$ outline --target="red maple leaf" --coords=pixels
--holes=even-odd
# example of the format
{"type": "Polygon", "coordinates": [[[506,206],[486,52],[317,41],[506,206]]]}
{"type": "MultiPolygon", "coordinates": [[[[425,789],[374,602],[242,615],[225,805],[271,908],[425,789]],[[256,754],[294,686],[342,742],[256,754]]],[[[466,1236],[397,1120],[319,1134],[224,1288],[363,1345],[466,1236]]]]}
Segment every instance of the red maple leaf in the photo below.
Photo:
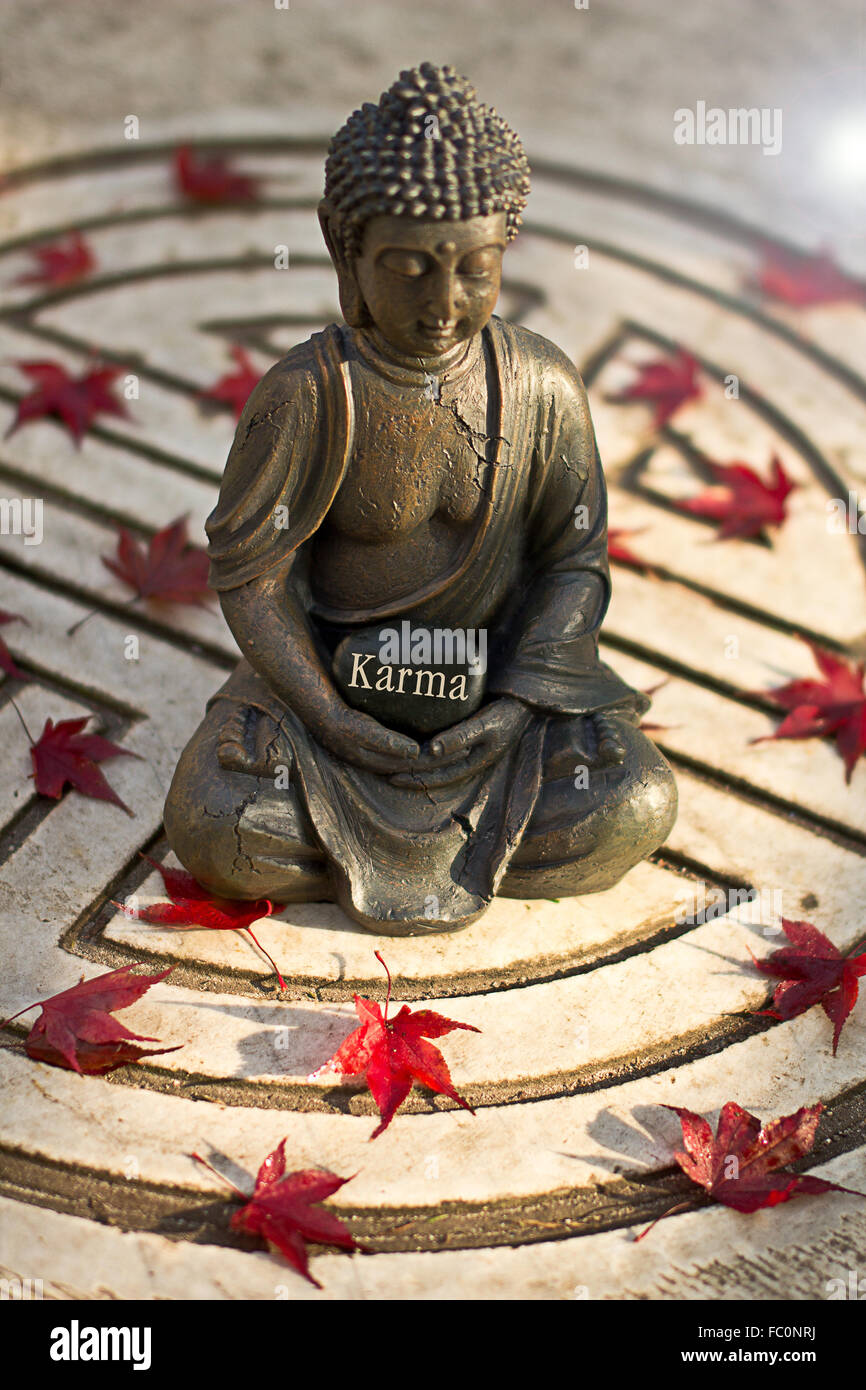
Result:
{"type": "Polygon", "coordinates": [[[753,692],[773,701],[789,711],[779,727],[771,734],[752,739],[753,743],[789,738],[803,739],[835,735],[836,748],[845,765],[846,782],[850,783],[855,765],[866,750],[866,689],[864,685],[864,663],[854,667],[807,639],[802,639],[807,643],[825,680],[801,679],[767,691],[753,692]]]}
{"type": "Polygon", "coordinates": [[[695,358],[683,349],[677,349],[673,356],[636,366],[638,374],[630,386],[620,392],[606,397],[610,403],[628,403],[641,400],[655,404],[654,427],[660,429],[686,400],[701,398],[703,390],[698,379],[699,364],[695,358]]]}
{"type": "Polygon", "coordinates": [[[17,361],[15,365],[36,384],[32,393],[19,401],[16,415],[7,433],[7,437],[24,424],[47,417],[56,418],[67,427],[77,446],[98,414],[107,414],[130,419],[126,405],[111,394],[111,384],[123,372],[121,367],[96,367],[85,372],[79,377],[74,377],[60,364],[49,361],[17,361]]]}
{"type": "Polygon", "coordinates": [[[101,557],[103,563],[109,571],[135,591],[137,597],[184,604],[202,604],[210,594],[207,581],[209,565],[206,551],[189,543],[185,518],[180,518],[156,533],[150,540],[146,548],[124,527],[119,528],[115,558],[101,557]]]}
{"type": "Polygon", "coordinates": [[[29,249],[36,262],[37,268],[18,277],[13,283],[24,285],[64,286],[76,282],[95,269],[97,262],[92,250],[79,231],[75,231],[66,240],[62,239],[29,249]]]}
{"type": "Polygon", "coordinates": [[[177,188],[187,199],[206,204],[219,204],[243,202],[254,200],[258,197],[258,180],[232,170],[226,159],[217,156],[207,159],[186,145],[175,150],[174,175],[177,188]]]}
{"type": "Polygon", "coordinates": [[[785,499],[797,485],[786,474],[778,457],[774,455],[771,462],[772,471],[769,485],[747,465],[740,463],[725,465],[705,460],[717,482],[714,487],[694,498],[675,501],[674,505],[681,511],[709,518],[721,524],[716,539],[758,537],[766,526],[782,524],[787,515],[785,499]]]}
{"type": "Polygon", "coordinates": [[[762,1125],[761,1121],[734,1102],[728,1102],[721,1109],[715,1139],[708,1121],[684,1107],[664,1106],[679,1115],[686,1152],[676,1152],[674,1156],[681,1169],[716,1200],[744,1214],[789,1201],[798,1195],[851,1190],[815,1176],[778,1171],[811,1151],[823,1106],[820,1102],[762,1125]]]}
{"type": "Polygon", "coordinates": [[[85,796],[114,803],[130,816],[134,814],[125,804],[110,785],[97,764],[117,756],[140,758],[138,754],[123,748],[96,734],[82,733],[91,716],[62,720],[55,725],[51,718],[47,719],[41,736],[30,748],[36,790],[43,795],[59,800],[67,783],[85,796]]]}
{"type": "Polygon", "coordinates": [[[159,1040],[131,1032],[125,1025],[110,1016],[112,1012],[128,1007],[139,999],[151,986],[167,977],[173,966],[156,975],[131,975],[136,963],[80,983],[46,1000],[29,1005],[11,1017],[16,1018],[30,1009],[40,1007],[42,1012],[26,1039],[26,1052],[32,1059],[81,1073],[104,1073],[140,1058],[179,1050],[179,1046],[142,1050],[135,1042],[159,1040]]]}
{"type": "Polygon", "coordinates": [[[261,945],[251,929],[251,923],[283,910],[285,904],[262,900],[250,901],[226,899],[214,896],[189,873],[167,867],[147,856],[143,856],[161,875],[171,902],[154,904],[144,908],[116,902],[116,906],[129,918],[144,921],[151,925],[174,927],[199,927],[217,930],[246,930],[257,947],[266,957],[274,969],[282,989],[286,988],[285,982],[271,956],[261,945]]]}
{"type": "Polygon", "coordinates": [[[633,553],[627,545],[623,544],[620,538],[642,533],[647,528],[613,528],[608,531],[608,557],[611,562],[617,563],[644,570],[649,568],[648,562],[633,553]]]}
{"type": "MultiPolygon", "coordinates": [[[[721,1109],[715,1138],[707,1119],[683,1107],[664,1105],[680,1117],[685,1151],[673,1154],[677,1164],[692,1181],[705,1189],[713,1199],[742,1213],[750,1213],[786,1202],[799,1195],[813,1195],[833,1191],[850,1192],[854,1191],[815,1176],[786,1173],[782,1166],[800,1158],[812,1150],[823,1105],[819,1103],[762,1125],[761,1121],[734,1102],[728,1102],[721,1109]]],[[[656,1225],[655,1221],[634,1239],[641,1240],[656,1225]]],[[[664,1215],[669,1215],[689,1204],[679,1204],[664,1215]]]]}
{"type": "Polygon", "coordinates": [[[261,374],[256,367],[243,347],[236,344],[231,346],[230,352],[238,368],[237,372],[225,374],[211,387],[200,394],[202,398],[224,403],[231,406],[235,419],[239,419],[249,396],[261,378],[261,374]]]}
{"type": "Polygon", "coordinates": [[[285,1138],[266,1158],[259,1168],[253,1193],[250,1198],[196,1153],[190,1155],[229,1184],[245,1203],[231,1218],[231,1227],[262,1237],[280,1251],[296,1271],[318,1288],[323,1287],[309,1271],[306,1243],[310,1242],[352,1250],[361,1249],[343,1222],[330,1210],[313,1207],[332,1195],[350,1180],[321,1169],[307,1169],[285,1174],[285,1138]]]}
{"type": "Polygon", "coordinates": [[[770,298],[800,308],[836,302],[866,303],[866,288],[843,272],[827,250],[811,255],[797,254],[772,246],[767,248],[764,260],[754,282],[759,290],[770,298]]]}
{"type": "MultiPolygon", "coordinates": [[[[0,636],[0,668],[12,678],[19,679],[26,679],[25,675],[16,664],[3,638],[0,636]]],[[[21,615],[8,612],[0,609],[0,626],[17,621],[28,623],[21,615]]]]}
{"type": "Polygon", "coordinates": [[[834,1026],[833,1053],[835,1057],[841,1031],[858,997],[858,979],[866,974],[866,951],[845,957],[826,935],[809,922],[781,918],[781,926],[792,946],[778,949],[765,959],[752,958],[756,967],[763,973],[777,977],[781,981],[775,988],[772,1008],[757,1012],[785,1021],[798,1016],[819,1002],[834,1026]]]}
{"type": "Polygon", "coordinates": [[[456,1022],[431,1010],[410,1010],[406,1004],[392,1020],[387,1019],[391,992],[391,976],[380,953],[374,954],[386,970],[388,986],[384,1017],[378,1003],[355,995],[354,1002],[361,1024],[344,1042],[330,1059],[308,1077],[311,1081],[329,1070],[348,1075],[366,1074],[366,1080],[381,1117],[381,1122],[370,1137],[374,1139],[385,1130],[416,1079],[435,1092],[445,1094],[470,1113],[476,1113],[453,1087],[448,1066],[440,1051],[424,1039],[442,1036],[456,1029],[479,1032],[474,1026],[456,1022]]]}
{"type": "MultiPolygon", "coordinates": [[[[644,732],[668,731],[678,726],[669,726],[647,721],[642,721],[639,726],[639,729],[644,732]]],[[[659,689],[669,683],[671,677],[667,677],[648,688],[644,688],[643,693],[651,698],[659,689]]]]}

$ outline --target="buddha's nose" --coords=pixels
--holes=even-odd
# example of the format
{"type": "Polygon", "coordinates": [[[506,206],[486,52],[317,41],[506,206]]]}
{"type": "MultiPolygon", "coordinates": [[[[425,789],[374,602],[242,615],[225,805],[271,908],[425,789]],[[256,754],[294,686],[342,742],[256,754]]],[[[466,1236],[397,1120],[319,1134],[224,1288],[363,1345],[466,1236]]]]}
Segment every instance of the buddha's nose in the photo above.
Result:
{"type": "Polygon", "coordinates": [[[430,317],[442,326],[451,324],[457,319],[461,304],[461,298],[459,278],[455,275],[444,272],[438,278],[430,301],[429,308],[430,317]]]}

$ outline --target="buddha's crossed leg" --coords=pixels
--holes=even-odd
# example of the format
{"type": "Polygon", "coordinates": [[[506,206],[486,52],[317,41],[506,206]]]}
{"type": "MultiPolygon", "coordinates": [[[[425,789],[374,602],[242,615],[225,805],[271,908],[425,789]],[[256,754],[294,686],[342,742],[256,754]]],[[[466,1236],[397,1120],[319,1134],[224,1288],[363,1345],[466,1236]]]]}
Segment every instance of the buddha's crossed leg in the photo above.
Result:
{"type": "Polygon", "coordinates": [[[295,787],[289,783],[294,754],[274,719],[250,706],[217,698],[180,758],[165,805],[165,828],[172,849],[188,870],[213,893],[230,898],[266,898],[280,902],[329,901],[333,896],[327,865],[295,787]]]}
{"type": "MultiPolygon", "coordinates": [[[[246,705],[217,698],[179,762],[166,805],[166,829],[172,848],[188,869],[213,892],[228,897],[263,898],[286,902],[334,900],[327,863],[301,800],[290,780],[293,756],[288,742],[271,716],[246,705]]],[[[542,789],[527,828],[497,892],[502,896],[521,898],[572,896],[605,889],[664,842],[676,817],[676,788],[670,768],[652,743],[626,715],[609,714],[597,719],[558,716],[550,721],[545,745],[542,789]]]]}
{"type": "Polygon", "coordinates": [[[521,842],[498,890],[500,896],[519,898],[574,896],[610,888],[632,867],[662,845],[675,822],[677,807],[676,785],[670,767],[649,738],[626,715],[610,713],[593,719],[576,717],[552,719],[545,744],[542,791],[521,842]]]}

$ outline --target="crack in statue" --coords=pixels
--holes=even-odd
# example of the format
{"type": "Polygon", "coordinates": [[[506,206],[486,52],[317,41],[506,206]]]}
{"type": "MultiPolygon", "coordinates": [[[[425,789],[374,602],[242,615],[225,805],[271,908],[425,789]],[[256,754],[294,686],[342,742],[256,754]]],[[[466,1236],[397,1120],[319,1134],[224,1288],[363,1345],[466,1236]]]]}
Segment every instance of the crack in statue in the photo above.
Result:
{"type": "Polygon", "coordinates": [[[353,114],[331,142],[318,216],[337,275],[344,320],[295,347],[258,383],[241,418],[209,529],[212,583],[243,657],[215,698],[178,764],[165,809],[166,831],[177,857],[213,892],[230,897],[337,901],[353,921],[376,933],[400,934],[459,928],[476,918],[495,896],[557,898],[605,889],[665,840],[676,814],[676,790],[669,766],[637,725],[649,702],[598,659],[598,636],[609,599],[605,486],[584,388],[572,362],[549,341],[494,316],[506,246],[516,236],[529,191],[529,166],[518,138],[451,68],[422,64],[353,114]],[[382,634],[408,624],[411,631],[485,631],[485,660],[456,702],[384,680],[368,690],[346,678],[356,659],[378,651],[382,634]]]}

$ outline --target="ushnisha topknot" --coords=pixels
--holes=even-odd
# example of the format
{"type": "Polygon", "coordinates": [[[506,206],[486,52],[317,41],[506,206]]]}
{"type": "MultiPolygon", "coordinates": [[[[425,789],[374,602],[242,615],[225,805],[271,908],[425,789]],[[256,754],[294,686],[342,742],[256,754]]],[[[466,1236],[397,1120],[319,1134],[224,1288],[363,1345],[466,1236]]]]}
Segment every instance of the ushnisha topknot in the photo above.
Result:
{"type": "Polygon", "coordinates": [[[368,103],[357,109],[331,140],[325,168],[325,202],[338,231],[344,253],[352,260],[359,254],[365,224],[374,216],[386,215],[453,220],[505,212],[508,241],[516,237],[530,189],[529,166],[520,138],[491,108],[479,102],[474,87],[451,67],[427,63],[404,71],[376,104],[368,103]]]}

